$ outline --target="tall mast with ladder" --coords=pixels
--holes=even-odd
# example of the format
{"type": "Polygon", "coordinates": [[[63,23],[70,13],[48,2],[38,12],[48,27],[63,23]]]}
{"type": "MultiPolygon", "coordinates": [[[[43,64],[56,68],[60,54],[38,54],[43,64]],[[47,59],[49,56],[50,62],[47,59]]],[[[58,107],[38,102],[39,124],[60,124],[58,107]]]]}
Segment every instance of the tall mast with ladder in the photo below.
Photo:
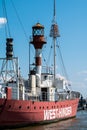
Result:
{"type": "MultiPolygon", "coordinates": [[[[18,76],[19,78],[19,72],[18,67],[19,69],[18,64],[18,58],[13,56],[13,38],[11,38],[10,27],[9,29],[9,24],[7,21],[7,26],[6,24],[5,28],[6,38],[7,36],[6,41],[6,57],[2,58],[0,58],[0,85],[5,88],[8,87],[12,86],[12,90],[13,88],[12,92],[15,92],[15,96],[13,98],[19,99],[19,81],[18,76]]],[[[7,13],[6,8],[6,4],[4,0],[2,1],[3,11],[3,12],[7,20],[8,21],[7,13]]]]}
{"type": "Polygon", "coordinates": [[[60,37],[58,27],[56,20],[56,0],[54,0],[54,4],[53,13],[53,19],[50,32],[50,38],[51,36],[53,40],[54,54],[54,80],[56,76],[56,43],[57,37],[60,37]]]}

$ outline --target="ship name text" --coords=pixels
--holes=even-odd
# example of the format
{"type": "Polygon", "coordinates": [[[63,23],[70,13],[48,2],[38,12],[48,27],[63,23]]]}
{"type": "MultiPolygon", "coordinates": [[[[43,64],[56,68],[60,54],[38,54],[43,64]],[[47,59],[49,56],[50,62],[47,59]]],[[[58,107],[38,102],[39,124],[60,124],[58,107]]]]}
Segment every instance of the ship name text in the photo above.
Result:
{"type": "Polygon", "coordinates": [[[44,120],[49,120],[58,118],[69,117],[72,113],[72,108],[70,107],[64,107],[66,108],[53,109],[48,110],[44,110],[44,120]]]}

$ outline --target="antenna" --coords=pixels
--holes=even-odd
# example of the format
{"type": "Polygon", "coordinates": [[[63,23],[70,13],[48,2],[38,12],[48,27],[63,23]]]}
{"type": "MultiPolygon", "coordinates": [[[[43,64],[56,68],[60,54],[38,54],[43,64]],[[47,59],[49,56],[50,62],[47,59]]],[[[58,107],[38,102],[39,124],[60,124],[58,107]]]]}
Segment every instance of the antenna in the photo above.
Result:
{"type": "Polygon", "coordinates": [[[56,12],[55,3],[56,5],[55,0],[54,1],[54,23],[56,19],[56,12]]]}
{"type": "Polygon", "coordinates": [[[54,38],[53,39],[54,49],[54,78],[55,80],[56,72],[56,43],[57,37],[60,37],[58,27],[56,20],[56,0],[54,0],[53,14],[53,21],[51,27],[50,33],[50,37],[54,38]]]}

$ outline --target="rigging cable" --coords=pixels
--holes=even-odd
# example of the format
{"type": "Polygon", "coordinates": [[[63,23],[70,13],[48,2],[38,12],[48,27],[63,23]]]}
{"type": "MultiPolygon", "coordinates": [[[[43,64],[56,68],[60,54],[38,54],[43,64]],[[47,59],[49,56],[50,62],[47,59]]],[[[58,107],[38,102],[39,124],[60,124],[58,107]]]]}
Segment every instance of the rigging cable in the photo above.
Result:
{"type": "Polygon", "coordinates": [[[57,47],[59,51],[59,53],[61,60],[62,65],[64,73],[65,76],[68,82],[69,87],[70,85],[69,80],[70,82],[68,75],[64,64],[63,59],[61,52],[60,47],[58,44],[58,41],[57,43],[57,47]]]}
{"type": "Polygon", "coordinates": [[[47,61],[47,65],[51,63],[50,62],[52,54],[52,48],[53,50],[52,42],[50,48],[50,49],[47,61]]]}
{"type": "MultiPolygon", "coordinates": [[[[60,50],[60,46],[57,44],[57,47],[59,52],[59,55],[61,59],[62,67],[63,67],[64,73],[66,77],[68,79],[68,74],[67,75],[66,68],[65,68],[64,62],[63,62],[63,57],[62,57],[61,50],[60,50]]],[[[57,42],[58,43],[58,42],[57,42]]]]}
{"type": "Polygon", "coordinates": [[[26,33],[25,29],[22,23],[18,13],[16,8],[13,2],[13,0],[11,0],[12,5],[15,11],[17,17],[22,28],[27,41],[28,43],[28,37],[26,33]]]}
{"type": "Polygon", "coordinates": [[[6,37],[8,37],[8,34],[10,38],[11,36],[11,34],[9,25],[7,13],[6,7],[5,0],[2,0],[3,13],[5,15],[7,22],[7,29],[5,25],[5,29],[6,37]],[[7,32],[8,32],[8,33],[7,34],[7,32]]]}
{"type": "Polygon", "coordinates": [[[22,23],[17,10],[14,4],[13,0],[10,0],[14,9],[15,12],[19,22],[24,33],[27,43],[29,43],[29,71],[30,73],[30,55],[31,53],[30,52],[32,52],[33,55],[33,50],[32,49],[30,45],[28,36],[22,23]],[[31,51],[31,50],[32,50],[32,51],[31,51]]]}

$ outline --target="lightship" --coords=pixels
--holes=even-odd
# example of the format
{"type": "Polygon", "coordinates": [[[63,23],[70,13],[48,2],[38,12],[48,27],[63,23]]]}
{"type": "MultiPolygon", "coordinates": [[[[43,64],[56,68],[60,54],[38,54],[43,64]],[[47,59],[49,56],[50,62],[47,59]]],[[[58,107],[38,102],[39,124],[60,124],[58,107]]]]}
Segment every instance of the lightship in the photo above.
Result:
{"type": "Polygon", "coordinates": [[[2,59],[2,65],[0,73],[0,78],[4,81],[0,83],[0,126],[1,128],[25,126],[33,124],[41,124],[46,123],[63,120],[63,119],[67,119],[72,118],[76,116],[78,106],[79,98],[80,95],[79,92],[71,91],[67,86],[65,79],[63,79],[56,77],[56,41],[59,36],[59,32],[58,27],[56,20],[55,0],[54,1],[54,10],[53,21],[51,27],[50,33],[50,37],[52,37],[53,43],[54,54],[53,67],[54,65],[53,70],[49,67],[45,66],[42,65],[42,50],[43,46],[47,44],[44,34],[44,26],[39,23],[35,23],[37,24],[32,27],[32,36],[30,40],[30,44],[34,46],[35,52],[35,62],[32,67],[30,64],[29,68],[30,72],[29,73],[29,78],[25,83],[20,74],[20,71],[18,63],[18,58],[13,56],[13,38],[7,38],[6,41],[6,58],[0,58],[1,61],[2,59]]]}

